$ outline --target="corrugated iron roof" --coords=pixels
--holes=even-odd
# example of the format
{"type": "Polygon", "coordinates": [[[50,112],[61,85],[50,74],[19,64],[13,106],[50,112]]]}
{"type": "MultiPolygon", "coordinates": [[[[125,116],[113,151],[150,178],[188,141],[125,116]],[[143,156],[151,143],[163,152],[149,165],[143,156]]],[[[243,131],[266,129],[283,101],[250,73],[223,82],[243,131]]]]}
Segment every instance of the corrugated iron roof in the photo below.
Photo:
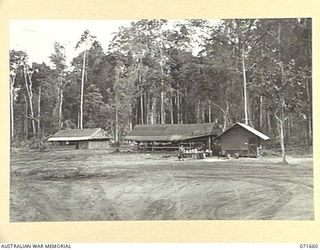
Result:
{"type": "Polygon", "coordinates": [[[235,124],[231,127],[225,131],[220,135],[219,136],[219,137],[223,135],[225,133],[231,129],[236,126],[240,126],[253,134],[264,140],[268,140],[271,138],[261,132],[246,124],[242,123],[237,123],[235,124]]]}
{"type": "Polygon", "coordinates": [[[145,141],[177,141],[191,139],[209,135],[218,134],[215,123],[204,123],[202,124],[167,124],[145,125],[136,125],[132,131],[125,138],[126,140],[145,141]]]}
{"type": "Polygon", "coordinates": [[[80,141],[94,139],[107,139],[109,138],[104,130],[100,128],[91,128],[89,129],[72,129],[60,130],[49,138],[48,141],[80,141]]]}

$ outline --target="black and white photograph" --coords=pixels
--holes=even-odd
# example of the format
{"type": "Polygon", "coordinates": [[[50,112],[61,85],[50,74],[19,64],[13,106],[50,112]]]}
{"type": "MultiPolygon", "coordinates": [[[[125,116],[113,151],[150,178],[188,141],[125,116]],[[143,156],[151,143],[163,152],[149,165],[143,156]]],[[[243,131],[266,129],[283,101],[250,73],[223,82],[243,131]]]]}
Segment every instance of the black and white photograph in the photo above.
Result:
{"type": "Polygon", "coordinates": [[[295,18],[175,19],[89,20],[55,19],[11,19],[9,26],[9,54],[10,138],[10,222],[138,221],[199,220],[251,220],[314,221],[313,131],[312,100],[313,95],[312,66],[312,17],[295,18]]]}

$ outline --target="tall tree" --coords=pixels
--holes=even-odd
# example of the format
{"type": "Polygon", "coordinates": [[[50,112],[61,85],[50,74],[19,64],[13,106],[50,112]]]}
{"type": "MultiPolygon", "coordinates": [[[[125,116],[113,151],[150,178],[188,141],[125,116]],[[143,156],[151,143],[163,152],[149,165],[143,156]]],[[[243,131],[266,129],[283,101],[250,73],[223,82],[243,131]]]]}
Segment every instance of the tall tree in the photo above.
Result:
{"type": "Polygon", "coordinates": [[[19,84],[16,80],[18,75],[22,73],[21,67],[22,67],[25,60],[26,60],[27,56],[25,52],[12,50],[10,52],[10,77],[9,75],[10,83],[10,128],[11,140],[15,139],[14,138],[15,127],[14,120],[14,103],[15,99],[17,96],[16,90],[20,88],[19,84]]]}
{"type": "Polygon", "coordinates": [[[26,61],[24,61],[23,64],[23,72],[24,76],[25,88],[27,90],[27,94],[29,106],[29,110],[30,114],[29,113],[28,117],[31,121],[32,127],[33,136],[37,135],[36,134],[36,127],[35,123],[36,119],[34,114],[33,99],[34,94],[33,81],[32,77],[34,72],[34,69],[28,65],[26,61]]]}
{"type": "Polygon", "coordinates": [[[64,90],[68,82],[66,78],[67,73],[66,70],[67,67],[66,62],[65,50],[64,46],[55,41],[54,46],[54,53],[51,54],[50,59],[53,64],[54,64],[56,77],[57,81],[56,85],[57,89],[57,100],[55,110],[57,110],[58,114],[57,129],[61,129],[62,127],[63,119],[63,115],[62,111],[64,96],[64,90]]]}
{"type": "Polygon", "coordinates": [[[76,49],[79,49],[83,50],[82,74],[81,79],[81,83],[80,102],[80,117],[79,128],[82,129],[83,129],[83,106],[84,100],[83,102],[84,96],[84,87],[85,79],[86,61],[86,57],[88,49],[90,48],[96,37],[92,35],[91,34],[89,30],[85,30],[80,39],[77,43],[76,45],[76,49]]]}
{"type": "Polygon", "coordinates": [[[262,85],[260,80],[255,81],[261,89],[261,93],[269,99],[269,109],[274,115],[277,121],[278,125],[279,136],[278,136],[281,149],[282,159],[283,164],[287,163],[286,159],[285,138],[285,122],[289,119],[290,115],[294,115],[302,106],[304,102],[304,98],[303,97],[305,85],[301,83],[307,79],[307,72],[301,68],[297,67],[297,62],[296,58],[297,54],[292,51],[294,39],[294,28],[297,23],[297,19],[282,20],[280,19],[268,20],[268,34],[265,38],[266,46],[260,47],[260,52],[263,56],[263,60],[260,61],[257,71],[261,72],[255,76],[263,80],[262,85]]]}
{"type": "Polygon", "coordinates": [[[42,95],[43,95],[42,91],[46,89],[46,85],[50,84],[49,82],[50,76],[51,78],[52,71],[49,66],[48,66],[44,63],[40,64],[34,63],[33,62],[32,67],[34,71],[33,78],[33,83],[35,87],[34,87],[36,91],[37,97],[36,105],[37,109],[37,114],[36,118],[37,124],[37,134],[38,138],[42,138],[42,131],[41,126],[42,120],[41,115],[42,99],[42,95]]]}

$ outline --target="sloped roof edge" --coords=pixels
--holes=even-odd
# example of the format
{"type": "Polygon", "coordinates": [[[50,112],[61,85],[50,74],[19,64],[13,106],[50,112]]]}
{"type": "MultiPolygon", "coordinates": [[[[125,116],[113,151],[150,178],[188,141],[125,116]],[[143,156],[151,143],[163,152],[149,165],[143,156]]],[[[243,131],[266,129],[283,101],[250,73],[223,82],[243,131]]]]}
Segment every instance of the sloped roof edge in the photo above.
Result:
{"type": "Polygon", "coordinates": [[[215,135],[219,134],[218,129],[214,127],[217,125],[214,123],[206,123],[198,124],[194,123],[192,124],[154,124],[136,125],[133,129],[125,138],[127,140],[153,141],[175,141],[184,140],[206,136],[211,135],[215,135]]]}
{"type": "Polygon", "coordinates": [[[179,141],[192,139],[199,138],[212,135],[213,134],[201,134],[197,135],[191,136],[186,135],[182,135],[166,136],[151,136],[131,135],[133,136],[127,135],[125,138],[125,140],[142,141],[159,141],[157,142],[169,141],[173,142],[175,141],[179,141]]]}
{"type": "Polygon", "coordinates": [[[87,129],[72,129],[60,130],[50,137],[49,136],[48,141],[77,141],[102,139],[108,139],[112,137],[108,136],[104,133],[97,135],[100,131],[101,132],[105,131],[101,128],[89,128],[87,129]]]}
{"type": "Polygon", "coordinates": [[[231,129],[238,125],[243,128],[255,135],[264,140],[268,140],[271,138],[261,132],[246,124],[242,123],[237,123],[235,124],[220,134],[218,137],[222,136],[224,134],[231,129]]]}
{"type": "Polygon", "coordinates": [[[93,139],[90,137],[52,137],[48,138],[48,141],[83,141],[93,139]]]}

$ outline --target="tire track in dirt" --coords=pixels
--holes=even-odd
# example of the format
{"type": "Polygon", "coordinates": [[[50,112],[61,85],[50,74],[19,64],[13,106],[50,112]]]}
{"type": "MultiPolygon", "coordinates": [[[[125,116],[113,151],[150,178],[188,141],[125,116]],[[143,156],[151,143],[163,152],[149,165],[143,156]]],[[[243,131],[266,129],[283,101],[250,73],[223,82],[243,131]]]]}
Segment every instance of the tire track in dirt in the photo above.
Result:
{"type": "Polygon", "coordinates": [[[108,197],[106,192],[105,191],[102,187],[100,181],[96,180],[94,180],[91,185],[95,191],[95,195],[93,197],[92,195],[93,205],[95,205],[91,208],[92,214],[90,217],[90,220],[120,220],[120,219],[114,206],[114,202],[107,198],[108,197]]]}
{"type": "Polygon", "coordinates": [[[27,184],[27,180],[23,179],[18,179],[14,181],[11,180],[11,188],[13,188],[13,192],[17,192],[21,195],[23,195],[22,200],[28,203],[26,205],[31,207],[35,209],[35,213],[37,213],[32,216],[39,220],[39,216],[42,220],[55,221],[62,221],[66,219],[62,215],[60,207],[55,204],[54,200],[50,199],[52,198],[44,193],[43,194],[43,190],[36,188],[30,184],[27,184]]]}
{"type": "Polygon", "coordinates": [[[86,220],[135,220],[178,219],[182,220],[189,219],[255,219],[259,220],[290,217],[301,218],[308,217],[312,207],[305,209],[296,202],[303,201],[309,202],[312,197],[312,172],[307,169],[272,167],[259,167],[254,168],[254,164],[247,163],[240,167],[232,165],[237,162],[218,164],[213,166],[200,161],[194,162],[159,162],[141,159],[137,160],[132,156],[133,162],[128,160],[124,161],[123,156],[115,157],[111,155],[105,156],[101,154],[88,157],[89,153],[80,158],[73,158],[73,154],[68,154],[61,164],[53,159],[61,156],[48,156],[51,160],[47,161],[46,157],[39,157],[27,164],[19,159],[17,166],[13,166],[11,187],[13,210],[13,218],[23,218],[29,221],[86,220]],[[291,204],[295,206],[295,210],[285,211],[291,204]],[[23,214],[31,214],[29,218],[21,216],[17,213],[23,214]],[[72,166],[76,166],[79,170],[73,170],[72,166]],[[19,185],[16,181],[24,183],[19,185]],[[304,214],[298,214],[301,210],[304,214]]]}
{"type": "Polygon", "coordinates": [[[151,180],[156,177],[159,182],[160,180],[160,184],[152,187],[149,191],[148,200],[143,201],[145,206],[142,213],[142,218],[147,219],[177,219],[182,212],[182,204],[181,198],[179,193],[186,185],[182,186],[177,184],[174,175],[170,173],[164,169],[156,168],[151,178],[149,173],[145,172],[147,180],[151,180]],[[164,197],[154,200],[151,194],[155,192],[159,194],[164,197]]]}
{"type": "MultiPolygon", "coordinates": [[[[269,206],[259,211],[258,216],[259,217],[263,220],[268,220],[272,219],[279,210],[292,199],[294,194],[290,191],[289,190],[283,194],[269,206]]],[[[251,216],[249,217],[252,217],[252,214],[251,216]]],[[[253,215],[255,217],[254,214],[253,215]]]]}
{"type": "MultiPolygon", "coordinates": [[[[147,182],[149,181],[149,174],[145,171],[141,172],[147,177],[143,178],[131,178],[127,185],[122,189],[117,190],[117,192],[112,194],[112,199],[106,197],[110,197],[103,186],[104,186],[103,180],[100,179],[95,181],[96,185],[100,187],[99,188],[100,202],[102,202],[98,207],[107,208],[107,216],[104,216],[104,220],[109,220],[111,214],[111,219],[124,220],[140,220],[144,218],[143,213],[144,208],[150,203],[151,191],[147,186],[147,182]],[[138,191],[135,190],[139,187],[145,187],[142,193],[138,193],[138,201],[132,200],[132,197],[127,197],[128,194],[133,195],[138,191]]],[[[97,207],[96,211],[99,212],[99,210],[97,207]]]]}
{"type": "Polygon", "coordinates": [[[193,180],[194,184],[193,186],[188,178],[182,180],[179,176],[179,185],[176,180],[176,176],[165,169],[158,168],[156,172],[156,176],[162,179],[164,183],[160,186],[154,189],[153,188],[153,192],[159,189],[162,189],[157,192],[163,192],[163,190],[168,190],[163,194],[163,198],[154,202],[150,207],[151,211],[153,206],[157,207],[162,206],[162,208],[157,212],[162,213],[162,218],[168,219],[168,215],[167,211],[171,212],[169,219],[189,219],[187,218],[195,219],[199,216],[198,211],[202,213],[204,209],[209,212],[213,209],[212,208],[203,202],[199,202],[199,195],[204,197],[201,198],[206,201],[207,192],[201,192],[197,195],[197,199],[193,200],[183,201],[182,197],[186,195],[190,195],[194,189],[194,185],[198,185],[199,185],[197,179],[193,180]],[[168,179],[168,181],[165,180],[168,179]]]}
{"type": "MultiPolygon", "coordinates": [[[[176,211],[175,202],[170,199],[167,194],[162,198],[158,198],[154,199],[156,193],[157,195],[161,194],[160,197],[163,196],[163,190],[170,190],[166,188],[171,184],[166,181],[166,178],[170,180],[168,176],[160,172],[164,171],[156,168],[152,171],[152,175],[145,171],[144,172],[145,177],[143,181],[154,183],[153,179],[156,178],[158,183],[157,185],[148,185],[149,189],[145,198],[142,204],[141,210],[140,219],[145,220],[158,220],[160,219],[165,220],[174,217],[175,211],[176,211]]],[[[175,194],[175,191],[171,192],[175,194]]]]}
{"type": "MultiPolygon", "coordinates": [[[[169,173],[168,171],[164,169],[162,172],[164,173],[164,175],[168,177],[170,181],[169,185],[170,184],[171,184],[173,188],[173,193],[174,201],[173,201],[171,206],[173,207],[174,205],[175,209],[175,217],[178,218],[179,218],[182,213],[182,203],[180,193],[179,195],[180,190],[184,188],[184,186],[180,186],[180,188],[178,188],[177,181],[176,183],[174,175],[169,173]]],[[[161,172],[160,173],[161,175],[161,172]]]]}
{"type": "Polygon", "coordinates": [[[251,200],[251,194],[242,194],[238,196],[234,199],[231,199],[227,202],[220,205],[215,209],[214,214],[216,218],[220,220],[223,219],[231,219],[224,211],[229,205],[241,202],[243,204],[250,202],[250,205],[246,206],[247,205],[239,206],[239,211],[241,208],[241,218],[236,219],[252,219],[265,220],[272,219],[279,210],[293,198],[295,193],[293,191],[297,189],[297,184],[292,188],[288,190],[288,189],[280,185],[276,185],[269,183],[264,182],[261,186],[261,181],[255,180],[250,179],[250,184],[254,184],[258,185],[262,187],[269,187],[275,192],[279,193],[278,198],[276,199],[269,199],[271,198],[251,200]],[[242,212],[242,211],[257,209],[255,212],[250,212],[250,215],[244,216],[242,212]]]}

